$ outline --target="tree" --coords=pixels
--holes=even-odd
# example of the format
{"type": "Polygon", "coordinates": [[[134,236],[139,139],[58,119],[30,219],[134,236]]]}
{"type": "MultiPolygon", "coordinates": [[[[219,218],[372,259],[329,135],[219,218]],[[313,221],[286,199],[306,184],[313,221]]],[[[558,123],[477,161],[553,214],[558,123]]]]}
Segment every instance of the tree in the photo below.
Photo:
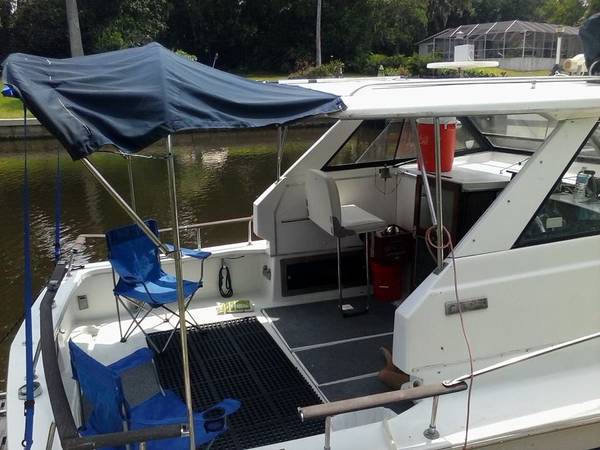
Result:
{"type": "MultiPolygon", "coordinates": [[[[3,48],[0,52],[0,54],[7,51],[11,51],[10,50],[11,41],[10,43],[12,16],[12,4],[11,0],[0,0],[0,42],[4,43],[3,48]]],[[[0,60],[3,59],[0,55],[0,60]]]]}
{"type": "Polygon", "coordinates": [[[584,16],[586,18],[596,13],[600,13],[600,0],[587,0],[587,4],[586,9],[584,16]]]}
{"type": "Polygon", "coordinates": [[[321,51],[321,20],[322,0],[317,0],[316,26],[316,65],[317,67],[321,66],[322,62],[321,51]]]}
{"type": "Polygon", "coordinates": [[[538,13],[540,6],[540,0],[472,0],[472,8],[469,17],[470,23],[486,23],[500,21],[511,21],[517,19],[528,21],[539,21],[538,13]]]}
{"type": "Polygon", "coordinates": [[[132,47],[142,44],[149,39],[154,40],[167,28],[167,0],[108,0],[100,3],[100,12],[108,10],[108,14],[103,21],[104,25],[96,31],[93,46],[96,51],[104,51],[132,47]],[[106,9],[106,3],[113,3],[106,9]]]}
{"type": "Polygon", "coordinates": [[[414,42],[426,37],[428,18],[428,11],[426,2],[417,2],[410,0],[370,0],[370,8],[372,12],[372,39],[369,43],[373,52],[391,55],[401,53],[412,54],[414,42]]]}
{"type": "Polygon", "coordinates": [[[427,6],[428,28],[428,33],[433,34],[446,28],[451,17],[458,18],[468,17],[468,16],[472,9],[472,0],[429,0],[427,6]]]}
{"type": "Polygon", "coordinates": [[[547,0],[538,8],[538,15],[543,22],[557,24],[574,26],[579,24],[582,20],[586,11],[586,5],[583,4],[581,0],[547,0]]]}
{"type": "Polygon", "coordinates": [[[77,0],[66,0],[66,12],[68,28],[71,56],[83,56],[83,50],[80,27],[79,20],[79,14],[77,4],[77,0]]]}
{"type": "Polygon", "coordinates": [[[66,57],[70,55],[68,39],[66,31],[67,27],[65,4],[64,0],[20,0],[11,20],[10,34],[11,52],[22,52],[36,54],[51,57],[66,57]]]}

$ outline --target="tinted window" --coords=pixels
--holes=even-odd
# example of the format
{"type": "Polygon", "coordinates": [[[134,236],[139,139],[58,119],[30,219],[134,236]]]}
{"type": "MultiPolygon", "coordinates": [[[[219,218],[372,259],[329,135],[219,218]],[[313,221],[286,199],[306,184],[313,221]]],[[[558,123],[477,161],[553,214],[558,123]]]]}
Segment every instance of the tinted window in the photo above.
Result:
{"type": "MultiPolygon", "coordinates": [[[[326,165],[324,169],[339,168],[347,168],[375,163],[395,163],[416,159],[416,140],[413,135],[411,121],[400,119],[398,120],[365,120],[360,125],[326,165]]],[[[456,153],[460,154],[463,150],[472,150],[477,148],[476,141],[469,131],[459,123],[456,140],[456,153]]]]}
{"type": "Polygon", "coordinates": [[[557,182],[552,192],[545,200],[519,238],[514,247],[519,247],[592,235],[600,233],[600,163],[599,152],[593,141],[599,138],[596,131],[580,151],[575,159],[568,169],[557,182]]]}
{"type": "Polygon", "coordinates": [[[514,114],[512,115],[474,116],[471,119],[480,132],[496,147],[523,150],[536,150],[542,145],[556,126],[556,122],[538,114],[514,114]]]}

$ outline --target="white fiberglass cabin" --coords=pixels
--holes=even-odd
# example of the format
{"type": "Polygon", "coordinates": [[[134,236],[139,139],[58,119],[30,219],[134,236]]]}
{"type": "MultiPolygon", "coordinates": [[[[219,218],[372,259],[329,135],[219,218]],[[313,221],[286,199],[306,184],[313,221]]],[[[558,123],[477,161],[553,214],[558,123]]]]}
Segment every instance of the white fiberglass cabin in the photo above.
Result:
{"type": "MultiPolygon", "coordinates": [[[[227,419],[228,430],[215,439],[211,448],[348,449],[463,448],[468,414],[468,448],[592,449],[600,445],[600,341],[595,339],[600,331],[600,135],[595,131],[600,113],[600,79],[582,78],[415,80],[346,80],[288,83],[340,95],[348,109],[330,115],[336,123],[254,202],[253,232],[260,239],[203,249],[212,254],[205,261],[183,256],[183,279],[205,281],[191,301],[188,335],[191,394],[195,407],[202,410],[226,397],[241,400],[241,407],[227,419]],[[425,175],[419,169],[418,124],[445,122],[449,117],[456,128],[456,152],[451,171],[433,170],[425,175]],[[373,297],[366,286],[364,233],[370,234],[369,257],[377,265],[378,252],[398,252],[389,264],[395,266],[395,298],[376,299],[386,287],[372,264],[373,297]],[[219,315],[219,271],[226,265],[235,289],[233,299],[248,299],[254,304],[254,311],[219,315]],[[376,377],[384,363],[380,346],[391,347],[394,365],[409,377],[401,390],[391,390],[376,377]],[[455,250],[436,248],[434,235],[450,237],[455,250]],[[341,276],[343,300],[339,300],[336,244],[341,245],[341,276]],[[397,239],[384,239],[389,225],[397,239]],[[360,308],[361,315],[340,314],[360,308]]],[[[130,327],[131,320],[115,301],[113,271],[108,261],[64,268],[33,307],[34,343],[40,349],[40,307],[50,315],[58,365],[47,365],[45,352],[35,366],[41,393],[35,398],[34,449],[85,448],[60,441],[56,428],[68,415],[78,427],[86,421],[86,408],[71,372],[69,340],[106,366],[139,349],[155,337],[163,343],[172,324],[152,314],[123,343],[119,326],[130,327]],[[58,418],[50,403],[47,367],[57,367],[67,401],[58,418]]],[[[128,373],[122,383],[128,402],[143,402],[159,384],[184,396],[180,343],[175,337],[162,352],[156,351],[153,372],[128,373]]],[[[17,394],[25,379],[22,328],[12,343],[8,377],[8,449],[20,449],[24,426],[22,401],[17,394]]],[[[163,270],[174,273],[174,260],[161,258],[163,270]]],[[[441,164],[442,131],[433,134],[441,164]]]]}

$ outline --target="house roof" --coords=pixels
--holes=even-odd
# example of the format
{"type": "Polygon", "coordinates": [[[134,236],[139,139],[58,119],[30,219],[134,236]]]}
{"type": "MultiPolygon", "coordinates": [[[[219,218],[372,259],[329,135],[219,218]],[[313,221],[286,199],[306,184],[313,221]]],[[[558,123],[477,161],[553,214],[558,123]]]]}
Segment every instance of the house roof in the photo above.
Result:
{"type": "Polygon", "coordinates": [[[428,37],[416,43],[419,44],[427,42],[434,38],[438,39],[446,39],[455,37],[457,33],[462,32],[464,37],[471,39],[488,34],[502,34],[506,32],[516,33],[531,32],[538,32],[555,34],[557,29],[562,26],[564,35],[578,35],[578,27],[566,26],[553,24],[532,22],[517,20],[505,21],[488,23],[484,23],[461,25],[457,27],[449,28],[428,37]]]}

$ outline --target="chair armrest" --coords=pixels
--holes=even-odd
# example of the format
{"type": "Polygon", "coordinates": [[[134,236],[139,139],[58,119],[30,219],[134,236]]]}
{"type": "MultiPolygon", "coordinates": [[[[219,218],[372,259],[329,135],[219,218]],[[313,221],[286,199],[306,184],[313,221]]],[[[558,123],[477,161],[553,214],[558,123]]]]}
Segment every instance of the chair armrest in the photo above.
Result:
{"type": "Polygon", "coordinates": [[[115,374],[120,375],[128,370],[153,361],[153,352],[148,348],[140,348],[140,349],[108,366],[115,374]]]}
{"type": "MultiPolygon", "coordinates": [[[[224,419],[228,416],[236,412],[241,407],[241,402],[234,399],[225,399],[220,402],[210,407],[203,411],[196,411],[193,413],[194,419],[194,423],[198,426],[202,426],[206,422],[210,422],[221,419],[224,419]],[[216,410],[220,410],[219,417],[211,417],[210,412],[215,411],[216,410]]],[[[156,419],[137,417],[135,419],[136,428],[141,425],[146,426],[154,426],[181,423],[186,423],[188,420],[187,416],[177,416],[175,417],[167,417],[156,419]]],[[[173,391],[166,391],[167,394],[173,391]]]]}
{"type": "MultiPolygon", "coordinates": [[[[203,260],[207,258],[211,255],[211,253],[200,250],[185,248],[180,248],[181,252],[184,256],[190,256],[190,257],[203,260]]],[[[170,244],[165,244],[167,248],[170,252],[174,250],[174,246],[170,244]]]]}

